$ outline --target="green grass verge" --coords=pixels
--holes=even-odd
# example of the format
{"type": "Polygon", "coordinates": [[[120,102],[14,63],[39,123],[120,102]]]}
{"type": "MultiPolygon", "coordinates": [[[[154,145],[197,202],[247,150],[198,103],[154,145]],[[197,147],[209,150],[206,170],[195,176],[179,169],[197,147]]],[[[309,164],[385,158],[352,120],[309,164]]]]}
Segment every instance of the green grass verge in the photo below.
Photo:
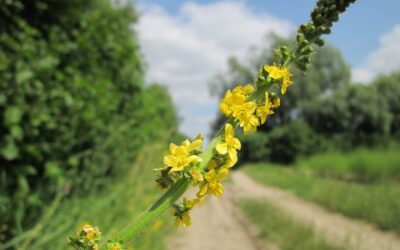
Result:
{"type": "MultiPolygon", "coordinates": [[[[156,176],[152,169],[162,165],[162,157],[154,157],[162,155],[166,143],[161,142],[155,145],[145,146],[128,173],[119,180],[109,184],[105,190],[95,192],[96,196],[76,197],[63,200],[52,218],[46,223],[41,231],[37,233],[28,249],[50,249],[55,250],[67,249],[68,237],[76,232],[83,223],[90,223],[93,225],[98,226],[103,233],[104,239],[108,239],[125,226],[136,218],[160,195],[162,191],[158,189],[154,180],[156,176]]],[[[164,238],[172,232],[174,232],[173,222],[168,213],[160,218],[151,228],[132,244],[127,248],[159,250],[164,249],[164,238]]]]}
{"type": "Polygon", "coordinates": [[[346,154],[331,152],[313,156],[299,161],[296,165],[297,166],[308,168],[312,170],[315,174],[326,177],[361,182],[367,182],[400,181],[400,150],[395,147],[385,150],[359,149],[346,154]]]}
{"type": "Polygon", "coordinates": [[[269,166],[265,164],[260,164],[256,165],[248,165],[244,171],[257,180],[265,184],[275,186],[291,192],[299,196],[310,200],[320,204],[334,211],[340,212],[350,217],[363,219],[377,225],[381,228],[394,230],[400,233],[400,185],[396,183],[377,183],[368,185],[364,185],[357,183],[346,182],[338,180],[326,179],[308,174],[306,171],[301,169],[269,166]]]}
{"type": "Polygon", "coordinates": [[[262,237],[265,241],[273,243],[279,246],[279,249],[284,250],[335,250],[342,249],[330,245],[322,238],[318,236],[310,226],[302,224],[283,212],[271,204],[263,202],[259,202],[254,200],[246,200],[240,200],[240,206],[249,219],[259,228],[262,237]]]}

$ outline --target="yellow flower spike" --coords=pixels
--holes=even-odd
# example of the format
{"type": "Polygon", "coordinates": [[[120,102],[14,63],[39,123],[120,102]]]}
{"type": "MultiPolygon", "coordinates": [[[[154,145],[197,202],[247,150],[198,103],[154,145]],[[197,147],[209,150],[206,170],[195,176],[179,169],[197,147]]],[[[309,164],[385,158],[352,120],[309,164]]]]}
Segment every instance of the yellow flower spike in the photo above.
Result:
{"type": "Polygon", "coordinates": [[[273,106],[269,99],[269,95],[268,92],[265,92],[265,105],[263,106],[258,107],[256,113],[259,118],[260,118],[261,124],[264,124],[268,115],[270,115],[274,113],[271,109],[273,106]]]}
{"type": "Polygon", "coordinates": [[[240,150],[241,149],[241,145],[240,141],[236,138],[234,136],[234,131],[233,126],[229,123],[228,122],[225,126],[224,142],[221,142],[216,145],[216,149],[219,154],[223,155],[228,154],[229,158],[230,159],[235,162],[237,161],[237,154],[236,150],[240,150]]]}

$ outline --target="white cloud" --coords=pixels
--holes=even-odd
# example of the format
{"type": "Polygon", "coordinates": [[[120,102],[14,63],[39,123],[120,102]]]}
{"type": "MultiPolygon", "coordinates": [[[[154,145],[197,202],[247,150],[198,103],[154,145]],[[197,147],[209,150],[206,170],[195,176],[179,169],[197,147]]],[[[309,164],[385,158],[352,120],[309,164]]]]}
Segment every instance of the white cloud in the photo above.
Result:
{"type": "Polygon", "coordinates": [[[374,79],[378,74],[383,73],[389,73],[393,71],[400,70],[400,24],[398,24],[389,32],[385,34],[380,37],[380,42],[381,46],[378,50],[373,52],[368,56],[366,61],[359,67],[353,69],[353,80],[357,82],[368,82],[374,79]]]}
{"type": "Polygon", "coordinates": [[[217,106],[217,100],[211,98],[208,91],[207,83],[212,76],[225,69],[227,58],[232,55],[243,58],[249,46],[265,42],[265,34],[272,32],[282,36],[287,36],[293,31],[293,27],[288,21],[282,20],[267,14],[256,14],[246,7],[243,2],[231,1],[224,1],[201,5],[193,2],[183,4],[180,8],[177,15],[173,16],[169,14],[157,5],[142,6],[142,14],[137,28],[142,49],[149,66],[147,77],[149,81],[156,81],[167,85],[184,120],[180,130],[193,136],[200,132],[204,134],[208,132],[210,122],[214,117],[217,106]]]}

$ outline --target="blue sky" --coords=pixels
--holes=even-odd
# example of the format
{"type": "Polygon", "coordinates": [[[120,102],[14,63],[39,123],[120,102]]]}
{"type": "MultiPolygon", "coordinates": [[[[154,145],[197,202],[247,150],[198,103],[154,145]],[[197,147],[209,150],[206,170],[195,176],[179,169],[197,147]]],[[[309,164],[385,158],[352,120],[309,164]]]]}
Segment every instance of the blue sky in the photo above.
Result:
{"type": "MultiPolygon", "coordinates": [[[[306,0],[238,0],[214,1],[210,0],[196,1],[168,0],[136,0],[141,12],[141,18],[137,28],[143,52],[148,64],[148,80],[162,83],[168,86],[183,119],[182,130],[192,136],[198,131],[204,133],[208,132],[208,125],[217,112],[217,100],[210,97],[208,92],[207,83],[216,73],[224,70],[226,66],[226,59],[230,54],[244,59],[248,47],[266,42],[261,34],[273,32],[286,37],[293,33],[297,25],[306,22],[316,1],[306,0]]],[[[352,67],[354,81],[368,82],[378,74],[400,69],[400,16],[398,12],[400,8],[400,0],[359,0],[357,4],[353,5],[349,9],[334,26],[333,33],[325,38],[329,43],[339,48],[348,64],[352,67]]]]}

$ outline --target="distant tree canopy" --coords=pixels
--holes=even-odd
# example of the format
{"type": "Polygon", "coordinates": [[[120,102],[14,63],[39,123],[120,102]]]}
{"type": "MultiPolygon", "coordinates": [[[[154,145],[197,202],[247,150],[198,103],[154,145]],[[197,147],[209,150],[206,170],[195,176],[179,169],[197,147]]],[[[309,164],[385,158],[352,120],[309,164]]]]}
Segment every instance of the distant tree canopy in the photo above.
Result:
{"type": "Polygon", "coordinates": [[[5,1],[0,5],[0,199],[0,228],[6,228],[6,239],[31,227],[56,193],[69,187],[72,191],[79,189],[80,194],[91,192],[107,180],[106,176],[117,176],[129,166],[143,144],[164,135],[166,131],[176,128],[178,121],[172,101],[165,88],[155,85],[146,87],[144,83],[142,59],[137,39],[131,28],[137,17],[133,6],[113,7],[108,0],[77,0],[15,0],[5,1]]]}
{"type": "MultiPolygon", "coordinates": [[[[276,162],[289,163],[294,161],[299,156],[309,155],[326,149],[347,150],[359,146],[369,146],[384,145],[394,138],[399,138],[399,99],[395,97],[400,95],[400,74],[379,77],[371,85],[358,85],[350,84],[350,69],[337,49],[329,45],[321,48],[317,48],[308,71],[304,74],[295,68],[291,69],[294,83],[281,101],[281,107],[276,110],[274,115],[269,117],[266,125],[260,128],[255,135],[243,138],[242,161],[253,161],[268,160],[276,162]]],[[[228,72],[215,77],[210,88],[216,88],[221,96],[227,89],[239,84],[253,81],[254,73],[263,64],[272,62],[273,53],[268,47],[252,51],[251,57],[252,61],[247,64],[241,63],[235,58],[230,58],[228,62],[228,72]]],[[[273,36],[273,43],[272,48],[282,45],[290,46],[294,41],[273,36]]],[[[214,133],[220,127],[224,119],[221,115],[214,121],[213,128],[214,133]]]]}

